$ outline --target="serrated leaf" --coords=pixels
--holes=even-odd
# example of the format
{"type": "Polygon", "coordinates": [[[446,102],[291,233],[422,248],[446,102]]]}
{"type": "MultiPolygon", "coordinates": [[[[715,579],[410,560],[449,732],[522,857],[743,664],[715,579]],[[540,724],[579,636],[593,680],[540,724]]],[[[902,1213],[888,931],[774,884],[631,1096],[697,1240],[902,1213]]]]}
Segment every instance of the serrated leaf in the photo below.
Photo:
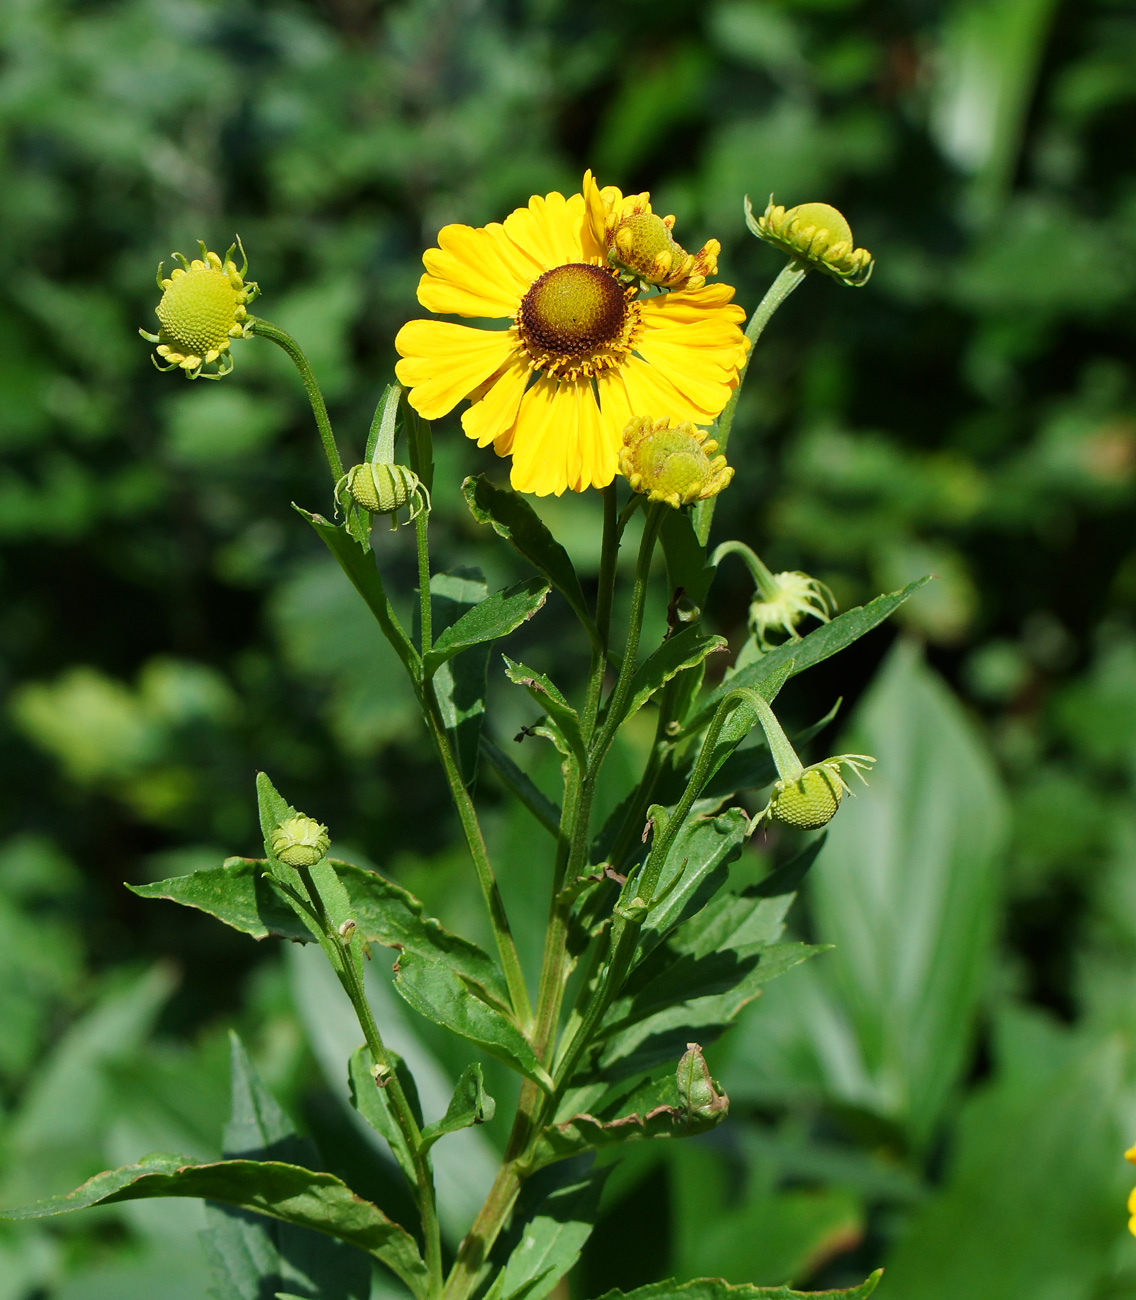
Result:
{"type": "Polygon", "coordinates": [[[483,986],[446,965],[427,959],[417,952],[407,951],[401,955],[394,968],[396,989],[411,1006],[432,1021],[477,1044],[512,1068],[546,1087],[552,1084],[530,1045],[505,1009],[504,999],[492,1004],[483,986]]]}
{"type": "Polygon", "coordinates": [[[483,475],[465,479],[461,489],[471,512],[478,523],[487,523],[535,567],[545,574],[551,583],[563,594],[587,628],[593,628],[591,616],[587,609],[580,583],[567,552],[524,498],[510,489],[496,487],[483,475]]]}
{"type": "Polygon", "coordinates": [[[627,1292],[614,1289],[604,1293],[598,1300],[867,1300],[878,1284],[884,1270],[879,1268],[863,1283],[855,1288],[817,1292],[798,1292],[785,1286],[761,1287],[745,1284],[735,1285],[716,1278],[697,1279],[689,1282],[666,1281],[647,1285],[627,1292]]]}
{"type": "Polygon", "coordinates": [[[628,702],[623,716],[624,720],[632,716],[668,681],[681,671],[702,663],[708,655],[725,650],[728,643],[724,637],[704,634],[697,625],[691,625],[664,641],[635,672],[631,681],[628,702]]]}
{"type": "MultiPolygon", "coordinates": [[[[260,1300],[267,1290],[303,1283],[306,1290],[332,1300],[364,1300],[369,1291],[370,1269],[364,1256],[351,1247],[324,1234],[212,1201],[205,1205],[207,1228],[200,1236],[214,1272],[214,1293],[221,1300],[260,1300]]],[[[312,1143],[297,1137],[291,1123],[259,1079],[238,1038],[231,1033],[233,1111],[224,1131],[224,1154],[229,1158],[272,1159],[309,1164],[319,1159],[312,1143]]]]}
{"type": "Polygon", "coordinates": [[[423,674],[430,677],[442,663],[470,647],[497,640],[509,634],[530,618],[544,605],[551,584],[541,578],[531,578],[510,588],[490,595],[470,609],[438,636],[431,649],[423,658],[423,674]]]}
{"type": "MultiPolygon", "coordinates": [[[[424,905],[409,892],[378,874],[335,859],[329,859],[349,897],[351,915],[356,922],[356,940],[422,953],[443,962],[485,987],[492,995],[507,1000],[507,988],[497,963],[475,944],[448,931],[435,919],[425,915],[424,905]]],[[[261,940],[271,934],[292,940],[311,941],[310,934],[282,902],[271,908],[261,906],[263,891],[272,887],[261,879],[268,866],[266,860],[228,859],[223,866],[147,885],[129,887],[141,897],[167,899],[208,912],[234,928],[261,940]]]]}
{"type": "MultiPolygon", "coordinates": [[[[349,1081],[351,1101],[355,1108],[368,1124],[386,1140],[393,1156],[407,1178],[412,1192],[417,1193],[418,1173],[413,1156],[389,1103],[386,1090],[380,1087],[372,1068],[374,1064],[369,1048],[361,1046],[353,1052],[349,1061],[349,1081]]],[[[396,1073],[417,1121],[421,1125],[421,1111],[414,1079],[402,1058],[388,1049],[396,1073]]]]}
{"type": "Polygon", "coordinates": [[[690,818],[678,833],[664,863],[657,892],[666,896],[650,910],[641,930],[637,954],[640,963],[674,927],[703,908],[727,878],[729,864],[737,857],[747,836],[748,818],[741,809],[729,809],[714,818],[690,818]]]}
{"type": "Polygon", "coordinates": [[[314,1229],[355,1245],[384,1262],[420,1298],[426,1294],[426,1272],[413,1238],[376,1206],[360,1198],[337,1177],[277,1161],[231,1160],[198,1165],[181,1156],[154,1154],[136,1164],[97,1175],[73,1192],[0,1214],[0,1219],[18,1221],[46,1217],[93,1206],[154,1197],[192,1197],[221,1202],[299,1226],[314,1229]]]}
{"type": "Polygon", "coordinates": [[[592,1169],[590,1157],[557,1164],[533,1176],[525,1185],[513,1217],[511,1229],[494,1253],[497,1258],[507,1258],[501,1292],[505,1300],[541,1300],[574,1265],[592,1230],[607,1169],[592,1169]]]}
{"type": "Polygon", "coordinates": [[[511,681],[524,687],[545,712],[564,740],[570,751],[581,765],[586,764],[586,753],[577,713],[547,676],[534,670],[503,655],[507,675],[511,681]]]}
{"type": "Polygon", "coordinates": [[[931,579],[929,575],[913,582],[896,592],[880,596],[867,604],[844,612],[799,640],[786,642],[765,654],[758,660],[742,669],[720,685],[702,702],[696,716],[687,727],[688,732],[704,722],[732,688],[745,687],[756,689],[787,660],[793,660],[792,677],[823,661],[850,645],[877,626],[931,579]]]}
{"type": "Polygon", "coordinates": [[[444,1117],[422,1129],[422,1148],[427,1149],[445,1135],[491,1120],[495,1112],[495,1100],[485,1092],[482,1065],[476,1062],[466,1067],[459,1079],[444,1117]]]}

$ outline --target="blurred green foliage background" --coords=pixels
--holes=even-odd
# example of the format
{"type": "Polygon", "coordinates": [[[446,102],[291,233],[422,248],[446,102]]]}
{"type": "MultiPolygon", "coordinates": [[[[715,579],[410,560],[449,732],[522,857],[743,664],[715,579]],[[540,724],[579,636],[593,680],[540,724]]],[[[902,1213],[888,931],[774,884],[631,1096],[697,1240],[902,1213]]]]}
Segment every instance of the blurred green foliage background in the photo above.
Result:
{"type": "MultiPolygon", "coordinates": [[[[840,812],[794,924],[837,949],[777,983],[709,1057],[734,1100],[728,1126],[675,1149],[636,1148],[608,1183],[600,1225],[571,1283],[576,1298],[669,1275],[841,1286],[886,1263],[885,1300],[1115,1300],[1136,1296],[1136,1244],[1124,1229],[1125,1149],[1136,1131],[1136,543],[1136,11],[1121,0],[325,0],[5,0],[0,12],[0,632],[5,703],[0,720],[0,1205],[57,1192],[153,1148],[215,1154],[228,1105],[226,1027],[236,1024],[274,1091],[359,1191],[395,1207],[392,1175],[367,1169],[340,1073],[353,1033],[311,954],[267,948],[121,888],[256,850],[252,773],[264,766],[291,800],[333,826],[340,855],[383,866],[473,938],[482,923],[413,704],[370,618],[287,503],[328,510],[331,494],[302,392],[283,358],[262,342],[236,344],[236,375],[216,386],[155,374],[136,327],[153,327],[153,266],[201,237],[222,252],[239,230],[264,293],[256,310],[296,334],[324,383],[341,441],[357,457],[428,247],[442,223],[496,221],[535,192],[577,190],[585,165],[626,191],[648,188],[686,247],[722,240],[721,274],[752,310],[780,263],[744,231],[741,198],[835,202],[878,262],[870,287],[854,293],[814,276],[784,308],[757,350],[729,450],[739,475],[721,501],[714,534],[755,544],[773,568],[804,568],[830,584],[844,608],[931,570],[940,577],[904,611],[905,635],[883,630],[787,692],[789,721],[813,722],[843,694],[855,744],[881,759],[871,790],[840,812]]],[[[211,1285],[196,1202],[117,1206],[46,1227],[0,1227],[0,1300],[198,1300],[211,1285]]],[[[454,417],[436,428],[438,567],[476,560],[498,584],[514,575],[459,507],[462,474],[506,469],[466,443],[454,417]]],[[[494,845],[521,935],[537,929],[546,900],[531,868],[531,830],[482,779],[494,845]]],[[[438,1148],[443,1208],[456,1241],[492,1168],[500,1124],[438,1148]]],[[[430,1106],[464,1062],[452,1047],[405,1023],[376,972],[374,992],[430,1106]]],[[[594,572],[594,500],[541,504],[585,573],[594,572]]],[[[726,567],[714,591],[719,629],[741,643],[748,596],[741,567],[726,567]]],[[[384,562],[408,594],[415,580],[408,537],[383,537],[384,562]]],[[[758,874],[777,843],[757,841],[737,869],[758,874]]],[[[527,718],[501,693],[497,740],[527,718]]],[[[524,636],[557,638],[553,607],[524,636]]]]}

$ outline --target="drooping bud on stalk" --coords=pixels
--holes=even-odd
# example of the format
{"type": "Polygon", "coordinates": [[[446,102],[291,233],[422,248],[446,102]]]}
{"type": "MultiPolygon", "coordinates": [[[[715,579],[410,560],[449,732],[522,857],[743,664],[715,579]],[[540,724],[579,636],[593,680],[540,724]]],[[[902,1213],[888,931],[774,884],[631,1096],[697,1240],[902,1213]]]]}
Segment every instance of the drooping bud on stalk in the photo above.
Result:
{"type": "Polygon", "coordinates": [[[748,196],[745,200],[746,222],[752,234],[779,248],[790,256],[852,287],[859,287],[868,282],[874,265],[872,255],[864,248],[855,248],[848,220],[835,208],[825,203],[808,203],[788,209],[774,205],[772,195],[763,216],[755,217],[748,196]]]}

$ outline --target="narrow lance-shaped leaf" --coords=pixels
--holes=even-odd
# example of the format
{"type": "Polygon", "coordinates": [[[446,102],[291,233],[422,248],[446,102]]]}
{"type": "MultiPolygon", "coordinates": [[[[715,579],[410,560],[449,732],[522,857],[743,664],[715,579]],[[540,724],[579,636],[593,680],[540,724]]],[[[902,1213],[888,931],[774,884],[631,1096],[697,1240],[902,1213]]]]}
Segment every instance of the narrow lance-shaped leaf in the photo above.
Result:
{"type": "MultiPolygon", "coordinates": [[[[467,786],[472,785],[477,773],[480,739],[485,712],[490,646],[488,642],[465,647],[464,652],[442,658],[430,671],[434,673],[432,685],[444,725],[457,758],[462,777],[467,786]]],[[[433,575],[430,580],[431,602],[435,635],[443,639],[454,625],[476,612],[488,598],[488,587],[480,570],[474,567],[463,568],[433,575]]]]}
{"type": "Polygon", "coordinates": [[[853,643],[881,623],[911,596],[930,580],[930,575],[912,582],[899,591],[878,597],[866,605],[849,610],[799,640],[785,642],[735,674],[716,688],[702,703],[695,717],[687,726],[688,733],[703,725],[712,711],[731,689],[742,687],[757,689],[786,660],[793,659],[793,677],[825,660],[853,643]]]}
{"type": "Polygon", "coordinates": [[[632,716],[667,682],[681,671],[699,664],[709,655],[727,649],[727,642],[724,637],[704,634],[697,625],[691,625],[665,640],[633,674],[628,700],[623,716],[623,721],[632,716]]]}
{"type": "Polygon", "coordinates": [[[513,631],[537,612],[544,605],[550,586],[544,579],[531,578],[509,589],[492,594],[471,608],[454,623],[442,631],[423,660],[424,676],[431,676],[442,663],[470,647],[500,639],[513,631]]]}
{"type": "Polygon", "coordinates": [[[497,488],[482,475],[464,480],[462,490],[470,510],[477,522],[490,524],[497,533],[510,542],[519,553],[548,577],[549,581],[563,594],[586,627],[594,629],[577,575],[567,552],[524,498],[510,489],[497,488]]]}
{"type": "Polygon", "coordinates": [[[357,1246],[379,1259],[401,1278],[416,1296],[423,1297],[426,1291],[426,1271],[413,1238],[374,1205],[358,1196],[337,1177],[277,1161],[232,1160],[199,1165],[183,1157],[160,1154],[147,1157],[137,1164],[99,1174],[73,1192],[0,1214],[0,1219],[17,1221],[46,1217],[96,1205],[159,1197],[191,1197],[217,1201],[322,1232],[357,1246]]]}
{"type": "MultiPolygon", "coordinates": [[[[396,1161],[406,1177],[412,1193],[417,1199],[418,1187],[418,1173],[412,1153],[390,1105],[386,1089],[381,1086],[374,1071],[374,1061],[367,1046],[361,1046],[353,1052],[349,1062],[349,1079],[351,1100],[355,1108],[368,1124],[386,1140],[396,1161]]],[[[387,1049],[397,1076],[417,1121],[421,1125],[421,1111],[414,1079],[402,1058],[387,1049]]]]}
{"type": "Polygon", "coordinates": [[[529,693],[542,707],[571,752],[582,765],[586,762],[586,753],[577,713],[547,676],[512,660],[506,656],[502,656],[506,666],[506,674],[510,680],[525,687],[529,693]]]}
{"type": "Polygon", "coordinates": [[[485,1092],[482,1067],[480,1063],[475,1062],[466,1067],[459,1079],[453,1095],[443,1118],[428,1125],[422,1130],[422,1148],[426,1149],[447,1134],[491,1120],[495,1112],[495,1100],[485,1092]]]}

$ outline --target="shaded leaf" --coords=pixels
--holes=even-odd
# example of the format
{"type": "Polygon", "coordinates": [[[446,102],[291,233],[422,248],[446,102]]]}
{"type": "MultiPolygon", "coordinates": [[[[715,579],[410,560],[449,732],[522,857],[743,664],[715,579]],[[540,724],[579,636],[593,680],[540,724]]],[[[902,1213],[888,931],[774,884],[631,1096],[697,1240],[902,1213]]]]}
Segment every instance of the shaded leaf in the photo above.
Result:
{"type": "Polygon", "coordinates": [[[488,524],[527,560],[548,577],[549,581],[563,594],[587,628],[593,626],[577,575],[567,552],[523,497],[510,489],[496,487],[483,475],[465,479],[462,485],[462,491],[471,512],[478,522],[488,524]]]}
{"type": "Polygon", "coordinates": [[[428,1125],[422,1131],[422,1147],[425,1149],[447,1134],[491,1120],[495,1112],[495,1100],[485,1092],[482,1066],[475,1062],[466,1067],[459,1079],[445,1115],[442,1119],[428,1125]]]}
{"type": "Polygon", "coordinates": [[[452,968],[408,950],[401,955],[394,968],[396,989],[413,1008],[434,1022],[485,1048],[491,1054],[543,1086],[550,1086],[551,1080],[528,1042],[505,1009],[504,1000],[491,1003],[483,986],[452,968]]]}
{"type": "MultiPolygon", "coordinates": [[[[470,786],[476,777],[480,738],[484,719],[490,646],[486,643],[469,647],[455,658],[446,657],[434,667],[433,686],[443,723],[450,738],[464,782],[470,786]]],[[[481,607],[488,597],[488,587],[479,569],[471,567],[433,575],[430,581],[432,616],[435,634],[445,637],[450,628],[481,607]]]]}
{"type": "Polygon", "coordinates": [[[550,586],[541,578],[531,578],[508,589],[490,595],[470,609],[436,638],[431,649],[423,658],[423,671],[426,676],[432,675],[441,664],[463,650],[504,637],[534,615],[544,605],[550,586]]]}
{"type": "MultiPolygon", "coordinates": [[[[380,1087],[373,1070],[374,1062],[369,1049],[364,1045],[353,1051],[349,1063],[349,1084],[352,1104],[369,1125],[386,1140],[396,1161],[408,1179],[412,1192],[418,1193],[418,1172],[410,1149],[389,1103],[386,1089],[380,1087]]],[[[401,1057],[388,1049],[388,1053],[415,1117],[420,1126],[422,1118],[416,1085],[412,1074],[401,1057]]]]}
{"type": "Polygon", "coordinates": [[[418,1296],[425,1295],[426,1273],[413,1238],[372,1204],[358,1197],[339,1178],[282,1162],[237,1160],[198,1165],[182,1157],[156,1153],[134,1165],[98,1174],[73,1192],[0,1214],[0,1218],[19,1221],[55,1215],[95,1205],[155,1197],[196,1197],[217,1201],[322,1232],[362,1248],[386,1264],[418,1296]]]}
{"type": "Polygon", "coordinates": [[[544,828],[554,836],[558,836],[562,812],[559,806],[546,796],[535,784],[528,775],[517,766],[509,756],[483,734],[480,739],[481,752],[490,763],[501,779],[544,828]]]}
{"type": "Polygon", "coordinates": [[[660,530],[660,537],[666,564],[668,583],[672,594],[681,587],[687,600],[700,609],[704,606],[707,595],[716,573],[716,568],[708,563],[706,547],[698,541],[690,511],[667,511],[660,530]]]}
{"type": "Polygon", "coordinates": [[[556,1165],[528,1179],[515,1210],[510,1231],[493,1254],[507,1260],[501,1292],[505,1300],[541,1300],[574,1265],[593,1228],[607,1169],[593,1169],[590,1157],[556,1165]]]}

